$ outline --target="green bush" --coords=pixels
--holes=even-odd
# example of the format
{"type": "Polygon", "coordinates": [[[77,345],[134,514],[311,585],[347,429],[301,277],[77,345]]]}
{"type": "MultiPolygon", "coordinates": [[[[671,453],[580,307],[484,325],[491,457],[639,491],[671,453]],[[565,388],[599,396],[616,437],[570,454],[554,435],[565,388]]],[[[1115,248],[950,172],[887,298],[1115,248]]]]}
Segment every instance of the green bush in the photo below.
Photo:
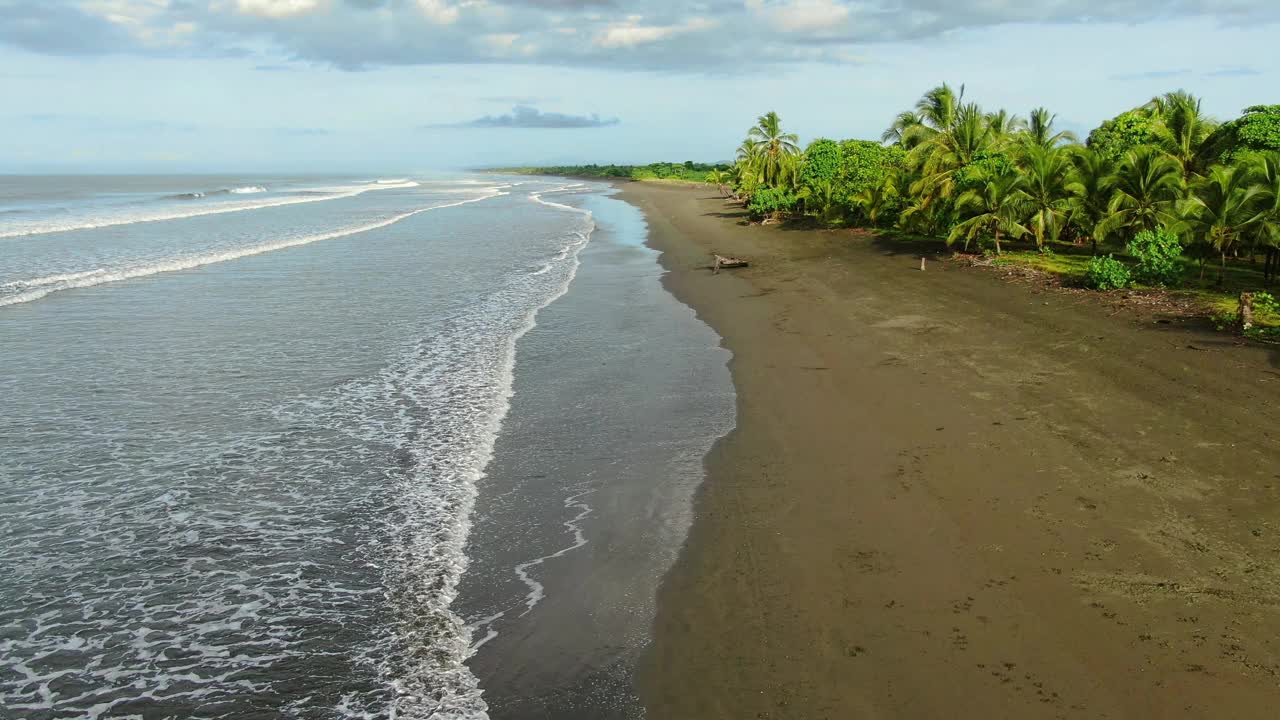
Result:
{"type": "Polygon", "coordinates": [[[1157,124],[1149,112],[1141,110],[1131,110],[1103,123],[1089,134],[1086,145],[1104,157],[1114,160],[1119,160],[1129,151],[1139,146],[1153,144],[1157,141],[1156,128],[1157,124]]]}
{"type": "Polygon", "coordinates": [[[1229,164],[1235,162],[1252,153],[1280,151],[1280,105],[1257,105],[1245,109],[1241,117],[1221,125],[1205,142],[1201,153],[1207,155],[1209,160],[1229,164]]]}
{"type": "Polygon", "coordinates": [[[1136,279],[1147,284],[1170,286],[1178,284],[1181,273],[1180,259],[1182,247],[1176,235],[1164,229],[1160,229],[1153,231],[1142,231],[1128,243],[1126,250],[1138,263],[1134,273],[1136,279]]]}
{"type": "Polygon", "coordinates": [[[796,199],[791,191],[778,188],[762,188],[753,194],[748,205],[748,209],[753,218],[760,219],[790,212],[795,208],[796,199]]]}
{"type": "Polygon", "coordinates": [[[1086,283],[1089,287],[1100,290],[1122,289],[1128,286],[1131,280],[1129,269],[1121,262],[1109,255],[1104,257],[1098,255],[1090,259],[1085,277],[1086,283]]]}

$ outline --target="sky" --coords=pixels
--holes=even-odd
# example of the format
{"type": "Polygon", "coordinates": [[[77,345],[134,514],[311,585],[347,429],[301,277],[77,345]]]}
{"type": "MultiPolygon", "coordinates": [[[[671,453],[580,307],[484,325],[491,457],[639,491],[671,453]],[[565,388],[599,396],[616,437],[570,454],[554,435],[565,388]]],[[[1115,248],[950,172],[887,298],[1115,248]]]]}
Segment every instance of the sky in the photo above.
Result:
{"type": "Polygon", "coordinates": [[[1280,103],[1280,1],[1259,0],[705,0],[0,0],[0,172],[412,172],[507,165],[727,160],[758,115],[773,109],[805,143],[817,137],[874,139],[926,90],[942,82],[965,87],[965,99],[1023,114],[1040,105],[1057,113],[1059,125],[1083,135],[1102,121],[1168,90],[1182,88],[1203,98],[1205,111],[1226,121],[1250,105],[1280,103]]]}

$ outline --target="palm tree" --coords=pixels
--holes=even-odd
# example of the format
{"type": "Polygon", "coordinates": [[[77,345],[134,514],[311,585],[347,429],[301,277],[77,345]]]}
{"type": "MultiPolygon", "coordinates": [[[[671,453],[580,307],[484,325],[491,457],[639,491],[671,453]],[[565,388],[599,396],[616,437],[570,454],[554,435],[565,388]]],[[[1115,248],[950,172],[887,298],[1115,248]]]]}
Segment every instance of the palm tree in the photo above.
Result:
{"type": "Polygon", "coordinates": [[[1056,241],[1068,208],[1068,188],[1071,165],[1067,152],[1049,145],[1034,144],[1028,147],[1022,166],[1024,181],[1021,191],[1025,197],[1030,214],[1028,222],[1035,237],[1038,249],[1044,251],[1046,241],[1056,241]]]}
{"type": "Polygon", "coordinates": [[[1255,208],[1255,200],[1263,191],[1261,186],[1250,184],[1246,169],[1218,165],[1212,167],[1207,175],[1194,184],[1188,196],[1184,213],[1190,232],[1199,240],[1219,251],[1221,260],[1218,284],[1224,282],[1226,253],[1235,247],[1244,229],[1256,220],[1258,213],[1255,208]]]}
{"type": "Polygon", "coordinates": [[[1208,165],[1208,159],[1204,157],[1202,152],[1205,142],[1217,127],[1218,123],[1201,112],[1201,101],[1185,91],[1175,91],[1153,99],[1145,106],[1160,119],[1155,129],[1157,143],[1178,162],[1182,170],[1184,180],[1188,180],[1208,165]]]}
{"type": "Polygon", "coordinates": [[[856,207],[862,210],[869,222],[874,226],[879,226],[885,215],[903,194],[904,190],[902,186],[907,174],[890,168],[880,182],[862,190],[851,197],[850,202],[856,207]]]}
{"type": "Polygon", "coordinates": [[[1067,143],[1075,143],[1079,140],[1073,133],[1066,131],[1055,132],[1053,124],[1057,116],[1042,107],[1038,107],[1031,111],[1025,132],[1022,137],[1027,144],[1044,148],[1052,148],[1067,143]]]}
{"type": "Polygon", "coordinates": [[[934,135],[948,130],[955,124],[963,95],[963,85],[959,96],[945,83],[925,93],[917,103],[914,111],[901,113],[886,134],[896,134],[904,148],[910,149],[930,140],[934,135]]]}
{"type": "Polygon", "coordinates": [[[1091,148],[1074,148],[1071,155],[1073,169],[1067,189],[1071,196],[1068,201],[1069,220],[1092,242],[1092,254],[1097,255],[1098,241],[1104,238],[1098,227],[1109,214],[1109,207],[1114,191],[1114,163],[1107,157],[1091,148]]]}
{"type": "Polygon", "coordinates": [[[771,111],[758,118],[756,125],[749,129],[747,139],[753,146],[762,163],[762,173],[765,184],[773,186],[787,173],[787,159],[801,154],[797,135],[792,133],[784,133],[781,128],[780,119],[776,112],[771,111]]]}
{"type": "Polygon", "coordinates": [[[914,111],[903,111],[896,116],[893,122],[880,138],[882,142],[888,144],[901,144],[912,128],[922,124],[920,117],[914,111]]]}
{"type": "Polygon", "coordinates": [[[729,180],[729,175],[724,171],[719,169],[715,169],[707,173],[704,180],[707,184],[716,186],[722,197],[727,196],[727,190],[726,186],[729,180]]]}
{"type": "Polygon", "coordinates": [[[1255,156],[1249,162],[1254,185],[1258,190],[1256,208],[1257,212],[1250,226],[1246,229],[1247,235],[1255,244],[1266,248],[1267,260],[1264,271],[1264,279],[1269,280],[1275,269],[1274,264],[1280,261],[1280,153],[1273,152],[1255,156]]]}
{"type": "Polygon", "coordinates": [[[1178,227],[1179,221],[1176,204],[1183,190],[1183,184],[1179,166],[1175,159],[1153,147],[1141,147],[1127,152],[1114,178],[1114,194],[1108,209],[1109,214],[1096,228],[1103,237],[1119,231],[1126,231],[1131,235],[1144,230],[1153,230],[1161,226],[1178,227]]]}
{"type": "Polygon", "coordinates": [[[919,168],[921,176],[915,192],[925,198],[950,198],[954,191],[954,175],[956,171],[970,164],[982,153],[992,148],[994,142],[992,132],[986,118],[976,104],[966,104],[957,108],[950,127],[934,132],[925,142],[913,149],[908,157],[910,165],[919,168]]]}
{"type": "Polygon", "coordinates": [[[959,197],[956,204],[957,214],[969,216],[954,227],[946,240],[949,245],[960,238],[964,238],[966,252],[971,241],[989,236],[993,238],[997,255],[1002,251],[1000,242],[1003,234],[1017,239],[1029,231],[1020,221],[1027,209],[1026,195],[1023,191],[1024,178],[1013,169],[1001,172],[992,173],[984,178],[980,187],[966,192],[959,197]]]}
{"type": "Polygon", "coordinates": [[[1010,114],[1005,108],[994,112],[987,113],[986,118],[993,142],[998,145],[1005,144],[1026,127],[1026,122],[1016,114],[1010,114]]]}

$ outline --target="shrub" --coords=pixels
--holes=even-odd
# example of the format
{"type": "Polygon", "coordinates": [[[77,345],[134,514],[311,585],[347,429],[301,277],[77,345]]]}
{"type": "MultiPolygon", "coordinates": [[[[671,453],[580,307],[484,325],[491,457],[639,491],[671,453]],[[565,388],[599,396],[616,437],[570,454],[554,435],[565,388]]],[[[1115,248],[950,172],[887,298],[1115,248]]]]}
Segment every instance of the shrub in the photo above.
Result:
{"type": "Polygon", "coordinates": [[[793,211],[797,199],[790,191],[778,188],[762,188],[752,195],[748,208],[751,215],[757,219],[770,217],[793,211]]]}
{"type": "Polygon", "coordinates": [[[1128,286],[1130,282],[1130,272],[1126,265],[1109,255],[1104,257],[1100,256],[1093,257],[1089,262],[1085,277],[1086,283],[1089,287],[1100,290],[1122,289],[1128,286]]]}
{"type": "Polygon", "coordinates": [[[1181,272],[1180,258],[1182,247],[1176,235],[1164,229],[1139,232],[1128,244],[1126,250],[1138,263],[1134,274],[1137,279],[1145,283],[1155,285],[1177,285],[1181,272]]]}
{"type": "Polygon", "coordinates": [[[1254,294],[1254,311],[1273,315],[1280,316],[1280,301],[1269,292],[1259,291],[1254,294]]]}

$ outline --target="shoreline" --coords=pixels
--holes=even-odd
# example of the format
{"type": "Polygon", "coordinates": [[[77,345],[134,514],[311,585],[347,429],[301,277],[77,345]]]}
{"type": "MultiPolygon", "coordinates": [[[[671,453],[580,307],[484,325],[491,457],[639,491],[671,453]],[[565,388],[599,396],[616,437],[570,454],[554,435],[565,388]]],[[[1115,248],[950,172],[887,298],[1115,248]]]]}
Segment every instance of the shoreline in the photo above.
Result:
{"type": "Polygon", "coordinates": [[[1280,355],[1265,347],[1235,347],[1218,334],[1118,321],[1096,305],[941,263],[920,274],[911,257],[824,231],[739,226],[741,211],[708,191],[621,182],[620,198],[641,208],[649,222],[649,245],[662,253],[663,285],[721,336],[738,396],[738,425],[708,452],[689,539],[659,593],[657,622],[639,683],[650,718],[707,718],[1180,716],[1264,717],[1279,698],[1280,572],[1272,570],[1280,536],[1280,447],[1270,433],[1242,434],[1242,428],[1277,427],[1280,355]],[[752,267],[714,275],[702,269],[712,250],[753,259],[752,267]]]}

